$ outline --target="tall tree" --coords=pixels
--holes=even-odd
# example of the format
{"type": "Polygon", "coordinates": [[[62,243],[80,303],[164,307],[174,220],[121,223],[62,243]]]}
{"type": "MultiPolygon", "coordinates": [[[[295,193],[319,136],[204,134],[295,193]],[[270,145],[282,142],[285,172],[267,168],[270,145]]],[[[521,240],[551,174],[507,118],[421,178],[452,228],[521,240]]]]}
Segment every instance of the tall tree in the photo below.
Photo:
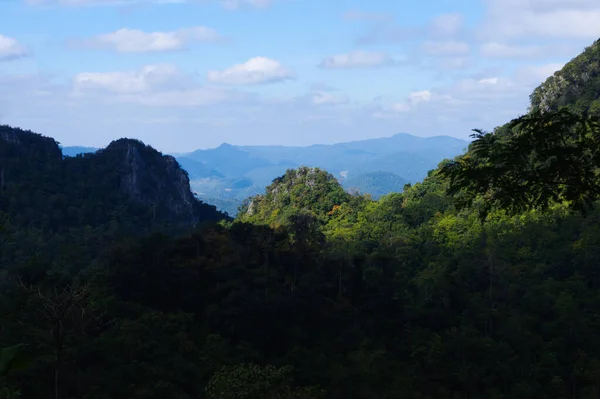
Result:
{"type": "Polygon", "coordinates": [[[466,154],[442,166],[438,172],[441,176],[448,178],[450,183],[448,193],[457,196],[457,203],[460,209],[476,205],[480,211],[480,216],[485,217],[493,207],[503,209],[515,214],[528,209],[547,209],[552,203],[565,202],[572,210],[587,211],[600,195],[600,120],[598,116],[575,113],[565,109],[554,112],[537,111],[513,120],[506,126],[493,133],[475,130],[474,140],[466,154]]]}

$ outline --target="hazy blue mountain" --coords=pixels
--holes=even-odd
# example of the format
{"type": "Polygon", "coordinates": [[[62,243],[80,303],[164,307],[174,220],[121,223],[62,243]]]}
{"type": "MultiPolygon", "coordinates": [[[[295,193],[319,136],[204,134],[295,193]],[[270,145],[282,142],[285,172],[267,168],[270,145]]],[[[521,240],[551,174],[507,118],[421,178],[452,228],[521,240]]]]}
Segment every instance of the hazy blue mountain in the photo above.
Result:
{"type": "Polygon", "coordinates": [[[176,158],[190,176],[192,190],[205,202],[214,204],[233,215],[243,200],[250,196],[263,192],[265,187],[271,183],[273,179],[284,174],[286,170],[301,166],[318,167],[328,171],[338,178],[346,189],[352,189],[378,197],[387,193],[401,191],[404,184],[420,181],[444,159],[451,158],[464,152],[468,145],[467,141],[447,136],[423,138],[404,133],[400,133],[391,137],[327,145],[315,145],[304,147],[278,146],[236,146],[225,143],[215,149],[199,150],[185,154],[177,154],[176,158]]]}
{"type": "Polygon", "coordinates": [[[389,172],[378,171],[355,175],[347,179],[341,179],[340,181],[343,187],[349,192],[363,194],[370,194],[375,199],[391,192],[398,192],[402,191],[405,184],[409,183],[408,181],[397,175],[389,172]]]}
{"type": "Polygon", "coordinates": [[[225,176],[217,170],[213,168],[209,167],[202,163],[191,158],[179,157],[177,159],[182,168],[187,171],[189,176],[190,180],[195,180],[208,178],[211,179],[217,178],[215,179],[225,178],[225,176]]]}
{"type": "Polygon", "coordinates": [[[94,153],[99,149],[97,148],[92,147],[76,146],[66,146],[68,147],[63,147],[61,148],[63,155],[64,156],[68,156],[73,157],[80,154],[90,153],[94,153]]]}
{"type": "Polygon", "coordinates": [[[242,176],[249,170],[270,165],[274,162],[256,156],[251,152],[239,147],[225,143],[215,149],[205,150],[198,150],[183,156],[179,156],[178,159],[183,159],[188,158],[201,163],[217,170],[224,175],[228,177],[235,177],[242,176]]]}

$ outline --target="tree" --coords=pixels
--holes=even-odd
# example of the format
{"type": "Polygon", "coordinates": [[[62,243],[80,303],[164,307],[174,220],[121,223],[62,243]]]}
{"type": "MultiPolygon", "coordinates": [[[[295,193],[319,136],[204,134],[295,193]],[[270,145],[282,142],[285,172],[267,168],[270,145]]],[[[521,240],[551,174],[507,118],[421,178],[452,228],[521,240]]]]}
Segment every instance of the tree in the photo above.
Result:
{"type": "Polygon", "coordinates": [[[289,387],[291,367],[285,366],[279,368],[269,365],[263,367],[253,364],[244,363],[223,368],[212,377],[206,389],[208,399],[317,399],[322,397],[323,392],[315,387],[305,387],[293,388],[289,387]]]}
{"type": "Polygon", "coordinates": [[[531,209],[547,209],[552,203],[565,203],[570,209],[585,212],[600,195],[600,118],[563,109],[555,112],[537,111],[513,120],[507,126],[492,133],[476,130],[468,153],[444,165],[439,169],[438,174],[450,180],[448,193],[457,196],[457,206],[462,209],[474,205],[478,207],[481,217],[485,217],[491,209],[499,208],[514,214],[531,209]]]}
{"type": "Polygon", "coordinates": [[[23,353],[24,344],[11,345],[13,346],[5,347],[0,349],[0,399],[16,399],[20,397],[20,391],[11,389],[10,387],[5,385],[4,379],[9,373],[25,369],[29,364],[28,358],[23,353]]]}
{"type": "Polygon", "coordinates": [[[78,332],[82,333],[86,332],[93,322],[98,322],[104,315],[93,310],[91,292],[87,285],[79,285],[75,283],[59,288],[55,287],[44,290],[20,283],[21,287],[27,291],[32,301],[38,318],[44,330],[49,330],[50,338],[54,353],[54,397],[58,399],[60,395],[60,373],[63,361],[63,356],[67,339],[70,335],[78,332]]]}

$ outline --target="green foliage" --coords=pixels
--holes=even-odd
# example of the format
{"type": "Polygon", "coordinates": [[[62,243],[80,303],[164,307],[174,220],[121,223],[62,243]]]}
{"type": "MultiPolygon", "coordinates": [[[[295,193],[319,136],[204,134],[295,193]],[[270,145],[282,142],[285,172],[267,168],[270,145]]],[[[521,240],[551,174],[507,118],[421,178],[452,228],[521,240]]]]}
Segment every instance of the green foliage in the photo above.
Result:
{"type": "Polygon", "coordinates": [[[600,165],[600,120],[596,117],[585,117],[563,109],[556,112],[535,112],[514,120],[508,126],[509,134],[494,134],[477,131],[468,153],[444,165],[439,171],[440,175],[449,179],[450,185],[449,193],[458,197],[459,208],[471,206],[481,197],[479,208],[483,217],[493,208],[505,209],[514,214],[531,209],[546,210],[551,204],[565,202],[573,209],[583,211],[589,208],[600,195],[599,171],[600,165]]]}
{"type": "Polygon", "coordinates": [[[18,344],[13,346],[5,347],[0,349],[0,378],[5,377],[8,373],[21,370],[28,366],[28,360],[23,354],[22,350],[24,346],[23,344],[18,344]]]}
{"type": "Polygon", "coordinates": [[[207,395],[208,399],[257,399],[281,397],[278,393],[282,388],[289,376],[291,369],[288,367],[277,368],[273,366],[269,365],[262,367],[252,364],[239,364],[234,366],[225,367],[215,374],[208,383],[207,390],[207,395]]]}
{"type": "Polygon", "coordinates": [[[282,177],[275,179],[271,185],[267,187],[265,194],[253,197],[241,208],[237,219],[243,222],[265,223],[270,225],[279,224],[286,224],[289,217],[296,213],[312,213],[320,222],[326,222],[328,214],[334,207],[350,200],[350,194],[346,193],[337,180],[330,174],[317,168],[303,167],[295,170],[288,170],[282,177]]]}

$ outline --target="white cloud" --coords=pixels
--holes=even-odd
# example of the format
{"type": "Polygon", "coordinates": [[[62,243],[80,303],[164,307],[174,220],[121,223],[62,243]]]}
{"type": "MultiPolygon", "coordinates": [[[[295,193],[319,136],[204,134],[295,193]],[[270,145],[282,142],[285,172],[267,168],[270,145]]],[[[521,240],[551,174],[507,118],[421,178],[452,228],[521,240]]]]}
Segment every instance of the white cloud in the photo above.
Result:
{"type": "Polygon", "coordinates": [[[437,69],[446,70],[465,70],[474,66],[476,61],[471,57],[458,56],[460,57],[445,57],[439,60],[435,65],[437,69]]]}
{"type": "Polygon", "coordinates": [[[538,84],[542,82],[559,70],[565,65],[561,63],[552,63],[550,64],[542,65],[526,66],[519,68],[516,72],[517,77],[522,81],[534,84],[538,84]]]}
{"type": "Polygon", "coordinates": [[[496,76],[484,78],[465,78],[445,86],[434,89],[411,92],[403,101],[394,103],[388,106],[382,106],[374,111],[374,116],[378,118],[411,118],[412,123],[427,125],[436,120],[438,128],[442,128],[444,121],[451,121],[456,124],[463,120],[481,121],[485,128],[490,129],[519,115],[526,107],[528,94],[534,86],[531,80],[525,81],[518,77],[514,79],[496,76]]]}
{"type": "Polygon", "coordinates": [[[394,103],[396,104],[392,104],[391,109],[392,111],[401,113],[410,111],[410,109],[411,109],[409,105],[405,103],[394,103]]]}
{"type": "Polygon", "coordinates": [[[380,52],[355,51],[350,53],[333,55],[322,60],[319,66],[328,69],[337,69],[358,68],[375,67],[392,65],[396,62],[390,55],[380,52]]]}
{"type": "Polygon", "coordinates": [[[457,13],[450,13],[448,14],[443,14],[433,19],[429,25],[429,31],[432,36],[442,38],[454,37],[459,33],[462,27],[464,19],[462,15],[457,13]]]}
{"type": "Polygon", "coordinates": [[[396,116],[399,114],[404,114],[414,110],[420,103],[426,103],[435,99],[435,95],[429,90],[424,90],[420,91],[412,91],[403,102],[395,102],[388,106],[384,106],[376,110],[373,115],[377,118],[387,118],[396,116]]]}
{"type": "Polygon", "coordinates": [[[428,90],[423,90],[425,91],[418,91],[409,93],[408,102],[415,105],[421,102],[426,102],[431,100],[432,93],[428,90]]]}
{"type": "Polygon", "coordinates": [[[502,58],[522,58],[535,57],[540,51],[540,46],[522,46],[505,44],[497,42],[486,42],[480,48],[480,54],[485,57],[502,58]]]}
{"type": "Polygon", "coordinates": [[[271,5],[275,0],[220,0],[221,4],[227,9],[236,10],[246,5],[259,8],[265,8],[271,5]]]}
{"type": "Polygon", "coordinates": [[[316,105],[334,105],[345,104],[349,102],[348,97],[344,95],[327,92],[316,92],[312,97],[312,103],[316,105]]]}
{"type": "Polygon", "coordinates": [[[93,72],[79,73],[73,79],[73,89],[71,94],[76,98],[89,98],[94,101],[119,102],[133,103],[146,106],[161,107],[203,106],[227,100],[238,100],[243,98],[245,94],[209,87],[199,86],[191,77],[184,74],[173,65],[167,64],[149,65],[134,71],[109,72],[105,73],[93,72]]]}
{"type": "MultiPolygon", "coordinates": [[[[148,3],[155,4],[168,4],[193,2],[195,0],[22,0],[27,4],[33,6],[58,6],[73,7],[96,6],[124,6],[148,3]]],[[[217,2],[222,5],[225,9],[232,10],[237,10],[246,6],[257,8],[266,8],[277,0],[198,0],[201,2],[217,2]]]]}
{"type": "Polygon", "coordinates": [[[600,2],[593,0],[531,0],[527,1],[519,0],[487,0],[488,10],[486,19],[482,24],[481,31],[486,38],[501,38],[512,39],[527,38],[594,39],[600,37],[600,2]]]}
{"type": "Polygon", "coordinates": [[[176,107],[205,106],[227,101],[231,101],[233,98],[230,92],[213,88],[199,88],[163,91],[146,94],[129,94],[121,97],[120,101],[137,103],[141,105],[157,107],[176,107]]]}
{"type": "Polygon", "coordinates": [[[327,84],[323,82],[316,82],[310,85],[310,90],[316,92],[326,92],[335,91],[336,89],[328,84],[327,84]]]}
{"type": "MultiPolygon", "coordinates": [[[[567,2],[564,0],[528,0],[527,5],[532,11],[543,12],[566,8],[584,10],[589,9],[598,8],[598,4],[596,0],[570,0],[567,2]]],[[[512,0],[513,2],[516,0],[512,0]]]]}
{"type": "Polygon", "coordinates": [[[483,43],[480,47],[479,52],[481,56],[489,58],[506,59],[531,59],[554,58],[560,57],[569,58],[582,51],[581,47],[571,44],[554,43],[546,45],[522,45],[510,44],[494,41],[483,43]]]}
{"type": "Polygon", "coordinates": [[[155,89],[160,87],[166,83],[168,84],[176,80],[180,79],[181,75],[177,68],[170,64],[147,65],[139,70],[135,71],[99,73],[101,72],[87,72],[77,74],[74,78],[74,84],[76,93],[92,90],[103,90],[116,93],[140,93],[155,89]]]}
{"type": "Polygon", "coordinates": [[[304,95],[270,99],[258,95],[202,85],[172,65],[154,65],[137,70],[106,73],[95,72],[78,74],[72,81],[73,88],[52,85],[40,78],[23,78],[3,79],[0,73],[0,115],[2,122],[29,128],[55,137],[65,145],[105,145],[111,140],[124,136],[139,138],[159,149],[167,151],[182,151],[200,147],[215,146],[225,141],[241,144],[292,144],[299,145],[350,140],[389,135],[402,131],[425,136],[444,134],[467,137],[473,128],[491,129],[526,111],[530,91],[558,66],[541,65],[508,77],[501,71],[458,80],[447,85],[425,86],[400,98],[385,96],[371,102],[356,102],[338,91],[332,91],[322,85],[315,86],[304,95]],[[247,135],[249,126],[257,134],[247,135]]]}
{"type": "Polygon", "coordinates": [[[428,55],[441,56],[451,56],[464,55],[469,53],[470,49],[468,43],[457,41],[447,40],[449,41],[426,41],[423,43],[421,48],[424,53],[428,55]]]}
{"type": "Polygon", "coordinates": [[[198,27],[186,28],[168,32],[144,32],[140,30],[123,28],[111,33],[99,35],[89,40],[84,41],[82,44],[92,48],[104,48],[123,53],[159,52],[179,50],[185,48],[186,44],[190,42],[214,42],[222,40],[221,36],[213,29],[202,26],[196,26],[198,27]]]}
{"type": "Polygon", "coordinates": [[[265,57],[254,57],[242,64],[238,64],[221,71],[209,71],[207,77],[210,82],[229,85],[245,85],[262,84],[278,82],[294,79],[295,75],[292,71],[285,67],[278,61],[265,57]]]}
{"type": "Polygon", "coordinates": [[[0,61],[9,60],[20,58],[24,57],[28,55],[28,50],[15,39],[7,36],[5,36],[0,34],[0,61]]]}
{"type": "Polygon", "coordinates": [[[343,19],[351,21],[363,21],[376,22],[387,21],[391,19],[390,15],[383,13],[366,12],[357,10],[349,10],[343,14],[343,19]]]}

